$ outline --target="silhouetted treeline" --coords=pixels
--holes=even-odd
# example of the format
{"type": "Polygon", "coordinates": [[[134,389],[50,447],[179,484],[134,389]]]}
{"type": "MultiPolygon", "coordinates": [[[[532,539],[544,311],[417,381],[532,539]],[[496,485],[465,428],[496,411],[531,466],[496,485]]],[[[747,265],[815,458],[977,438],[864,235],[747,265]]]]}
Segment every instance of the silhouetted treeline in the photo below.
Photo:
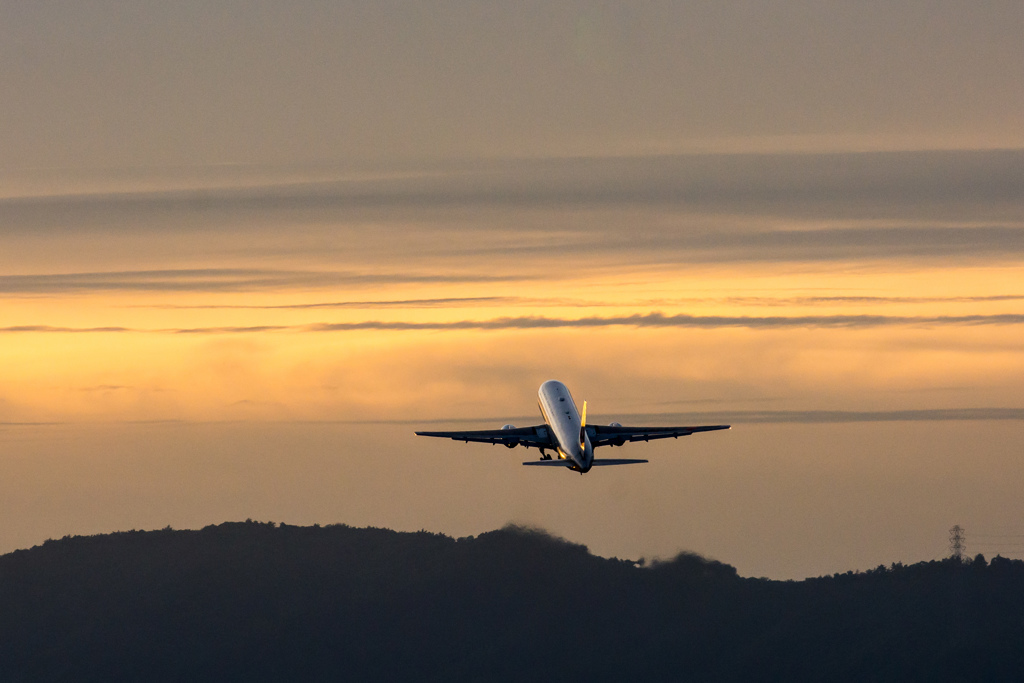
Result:
{"type": "Polygon", "coordinates": [[[440,535],[332,526],[298,527],[245,521],[191,531],[126,532],[94,537],[71,537],[0,557],[0,681],[239,681],[449,680],[861,681],[1024,680],[1024,561],[930,562],[793,582],[741,578],[731,566],[687,554],[652,566],[592,556],[587,549],[534,531],[510,528],[457,540],[440,535]]]}

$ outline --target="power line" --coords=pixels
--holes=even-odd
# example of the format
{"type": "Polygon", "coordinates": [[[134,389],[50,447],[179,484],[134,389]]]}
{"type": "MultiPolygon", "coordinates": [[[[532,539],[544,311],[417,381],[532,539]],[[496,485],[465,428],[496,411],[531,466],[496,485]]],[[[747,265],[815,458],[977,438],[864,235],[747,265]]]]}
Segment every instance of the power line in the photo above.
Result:
{"type": "Polygon", "coordinates": [[[974,537],[991,538],[1019,538],[1024,539],[1024,534],[973,534],[974,537]]]}
{"type": "MultiPolygon", "coordinates": [[[[986,554],[1003,556],[1010,555],[1024,555],[1024,534],[999,534],[983,533],[971,535],[976,539],[972,546],[978,551],[986,554]]],[[[962,562],[967,555],[967,549],[966,530],[958,524],[950,529],[949,538],[949,557],[962,562]]]]}
{"type": "Polygon", "coordinates": [[[983,541],[973,544],[977,546],[990,547],[996,546],[1001,547],[1024,547],[1024,542],[1018,542],[1006,543],[991,541],[983,541]]]}

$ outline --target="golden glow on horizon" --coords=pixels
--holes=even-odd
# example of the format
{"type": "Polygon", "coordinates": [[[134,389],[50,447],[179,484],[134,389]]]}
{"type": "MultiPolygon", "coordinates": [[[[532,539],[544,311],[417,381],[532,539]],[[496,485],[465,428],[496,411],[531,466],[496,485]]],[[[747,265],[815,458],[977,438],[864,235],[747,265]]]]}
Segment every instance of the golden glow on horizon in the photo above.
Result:
{"type": "Polygon", "coordinates": [[[996,293],[1017,294],[1016,266],[883,268],[868,264],[821,268],[768,265],[583,269],[562,279],[464,284],[396,284],[368,287],[229,292],[112,292],[6,298],[0,327],[47,326],[45,331],[11,331],[0,334],[2,420],[78,420],[363,419],[475,417],[529,412],[529,396],[539,381],[556,375],[587,387],[610,387],[608,401],[594,401],[595,412],[652,412],[700,410],[700,400],[718,399],[735,409],[813,407],[894,408],[913,393],[916,407],[1015,403],[1012,387],[1024,380],[1024,358],[1018,325],[897,324],[881,326],[824,327],[811,323],[788,326],[639,327],[627,325],[542,329],[358,329],[319,332],[309,326],[366,322],[428,324],[530,317],[571,320],[652,314],[739,317],[903,316],[918,317],[1012,314],[1021,311],[1024,300],[967,300],[996,293]],[[639,378],[642,386],[630,388],[623,378],[639,378]],[[110,327],[127,331],[76,331],[110,327]]]}

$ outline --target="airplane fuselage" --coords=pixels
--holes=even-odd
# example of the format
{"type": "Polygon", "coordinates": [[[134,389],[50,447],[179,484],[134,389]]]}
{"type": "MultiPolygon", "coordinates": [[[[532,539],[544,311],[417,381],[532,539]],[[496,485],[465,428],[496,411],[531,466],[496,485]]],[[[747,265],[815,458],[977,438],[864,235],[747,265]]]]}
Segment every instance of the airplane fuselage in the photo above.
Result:
{"type": "Polygon", "coordinates": [[[550,380],[543,383],[538,390],[538,402],[541,413],[551,432],[559,459],[571,461],[570,468],[584,473],[590,470],[594,459],[593,449],[588,435],[583,427],[581,417],[569,391],[563,383],[556,380],[550,380]]]}

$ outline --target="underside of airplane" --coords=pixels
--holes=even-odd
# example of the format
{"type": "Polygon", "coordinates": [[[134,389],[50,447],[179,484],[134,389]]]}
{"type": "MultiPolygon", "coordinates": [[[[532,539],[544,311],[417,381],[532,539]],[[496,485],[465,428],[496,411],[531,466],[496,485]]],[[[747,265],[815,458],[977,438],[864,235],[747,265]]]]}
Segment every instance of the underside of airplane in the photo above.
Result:
{"type": "Polygon", "coordinates": [[[416,431],[417,435],[452,439],[457,441],[500,444],[510,448],[520,446],[540,449],[540,460],[524,461],[522,465],[560,467],[584,473],[597,466],[604,466],[647,463],[646,459],[626,459],[594,458],[594,449],[603,446],[621,446],[628,442],[643,441],[684,436],[699,432],[729,429],[730,425],[659,427],[627,427],[615,422],[608,425],[586,425],[586,401],[581,414],[564,384],[553,379],[542,384],[538,392],[538,403],[545,423],[536,426],[517,428],[510,424],[495,430],[445,431],[416,431]]]}

